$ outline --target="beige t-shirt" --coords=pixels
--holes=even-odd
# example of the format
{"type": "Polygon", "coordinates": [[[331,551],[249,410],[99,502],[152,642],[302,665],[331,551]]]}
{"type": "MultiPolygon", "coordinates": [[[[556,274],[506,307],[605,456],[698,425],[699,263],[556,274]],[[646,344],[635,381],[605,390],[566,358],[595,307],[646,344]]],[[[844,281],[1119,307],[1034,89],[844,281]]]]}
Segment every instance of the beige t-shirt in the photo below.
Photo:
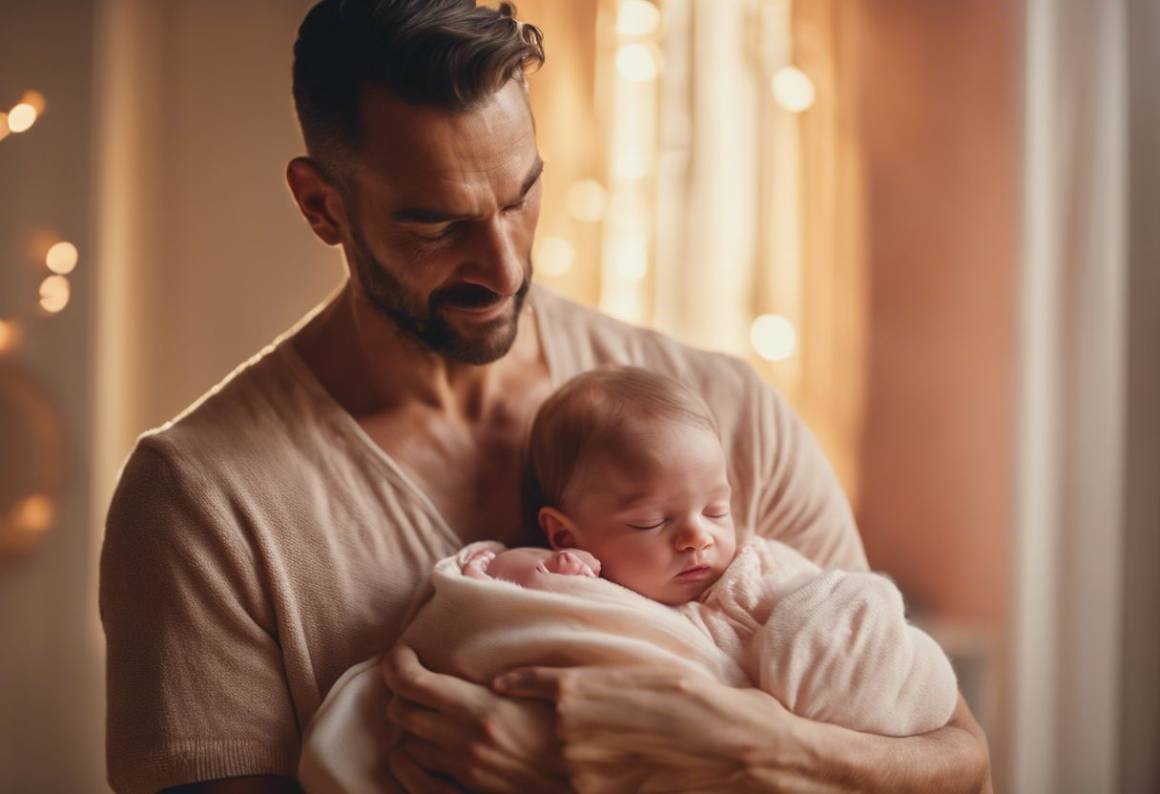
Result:
{"type": "MultiPolygon", "coordinates": [[[[295,776],[301,734],[335,681],[347,668],[392,646],[434,563],[462,546],[471,529],[450,527],[415,484],[328,394],[284,338],[245,364],[177,419],[143,435],[123,470],[109,513],[101,564],[100,607],[108,644],[108,759],[110,783],[118,792],[153,792],[168,786],[232,776],[263,774],[295,776]]],[[[632,364],[670,374],[700,392],[716,416],[730,467],[735,523],[788,543],[824,567],[865,570],[865,556],[846,499],[814,439],[782,398],[740,360],[687,347],[663,335],[625,325],[536,287],[530,297],[553,385],[601,364],[632,364]]]]}

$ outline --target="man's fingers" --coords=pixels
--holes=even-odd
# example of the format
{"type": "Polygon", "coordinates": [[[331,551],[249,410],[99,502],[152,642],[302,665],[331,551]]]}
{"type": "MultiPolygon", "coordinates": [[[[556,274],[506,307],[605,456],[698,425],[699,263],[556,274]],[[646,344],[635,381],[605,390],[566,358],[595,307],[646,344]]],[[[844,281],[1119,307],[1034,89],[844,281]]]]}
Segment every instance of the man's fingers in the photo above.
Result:
{"type": "Polygon", "coordinates": [[[401,745],[403,752],[421,769],[453,779],[468,790],[507,791],[516,792],[522,789],[509,785],[509,781],[489,771],[503,765],[506,760],[492,749],[482,744],[470,745],[464,757],[449,758],[447,753],[435,745],[413,738],[406,738],[401,745]]]}
{"type": "Polygon", "coordinates": [[[409,794],[460,794],[461,789],[428,773],[413,760],[402,747],[398,746],[391,753],[388,759],[389,768],[395,780],[409,794]]]}
{"type": "Polygon", "coordinates": [[[382,672],[387,685],[395,694],[422,706],[444,713],[476,714],[478,708],[479,692],[487,690],[453,676],[444,675],[432,672],[423,667],[413,649],[404,645],[399,645],[383,657],[382,672]]]}
{"type": "MultiPolygon", "coordinates": [[[[464,738],[459,730],[455,730],[453,736],[447,719],[443,718],[436,712],[408,701],[396,695],[390,701],[387,711],[387,718],[406,733],[415,735],[440,746],[452,746],[464,738]]],[[[464,724],[460,721],[454,723],[456,729],[464,724]]]]}
{"type": "Polygon", "coordinates": [[[558,698],[562,687],[566,687],[570,672],[567,668],[528,667],[515,669],[495,678],[492,684],[494,690],[506,696],[544,700],[555,702],[558,698]]]}

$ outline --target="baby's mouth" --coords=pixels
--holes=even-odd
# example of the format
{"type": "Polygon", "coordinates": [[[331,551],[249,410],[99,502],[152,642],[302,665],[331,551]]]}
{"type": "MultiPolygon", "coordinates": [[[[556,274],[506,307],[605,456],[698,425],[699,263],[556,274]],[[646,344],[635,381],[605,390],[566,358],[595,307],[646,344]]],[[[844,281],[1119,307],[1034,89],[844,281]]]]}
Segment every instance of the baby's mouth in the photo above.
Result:
{"type": "Polygon", "coordinates": [[[676,577],[681,580],[698,580],[706,577],[710,575],[712,571],[711,565],[703,564],[698,564],[689,567],[681,571],[676,577]]]}

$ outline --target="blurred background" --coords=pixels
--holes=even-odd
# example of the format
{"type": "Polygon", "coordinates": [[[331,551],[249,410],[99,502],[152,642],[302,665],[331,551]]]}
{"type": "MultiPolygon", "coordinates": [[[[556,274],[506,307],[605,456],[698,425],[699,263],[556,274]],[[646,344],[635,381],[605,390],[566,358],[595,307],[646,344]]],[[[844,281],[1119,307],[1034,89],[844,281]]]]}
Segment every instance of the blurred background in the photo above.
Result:
{"type": "MultiPolygon", "coordinates": [[[[989,733],[997,792],[1160,792],[1160,312],[1160,4],[1153,0],[521,0],[520,16],[545,30],[548,62],[530,81],[545,171],[545,196],[534,257],[538,281],[580,302],[747,360],[788,395],[822,442],[852,500],[872,565],[897,579],[914,614],[954,657],[964,692],[989,733]]],[[[309,0],[0,0],[0,598],[0,792],[103,792],[103,643],[94,598],[103,517],[119,467],[139,433],[170,418],[329,294],[343,278],[341,259],[311,236],[282,182],[285,163],[302,150],[290,101],[290,47],[309,0]]]]}

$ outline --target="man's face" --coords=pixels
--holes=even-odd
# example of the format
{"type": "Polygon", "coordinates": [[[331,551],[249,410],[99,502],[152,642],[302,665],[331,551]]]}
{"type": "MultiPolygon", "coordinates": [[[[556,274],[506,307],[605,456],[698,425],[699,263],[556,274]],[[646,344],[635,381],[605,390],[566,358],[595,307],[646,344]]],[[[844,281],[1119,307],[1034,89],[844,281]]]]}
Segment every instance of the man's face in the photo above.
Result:
{"type": "Polygon", "coordinates": [[[582,463],[574,484],[566,489],[563,508],[573,525],[576,546],[593,554],[601,563],[604,577],[660,602],[674,606],[695,599],[722,574],[734,557],[736,540],[730,509],[730,493],[724,453],[716,435],[706,429],[675,421],[653,422],[617,449],[598,452],[582,463]]]}
{"type": "Polygon", "coordinates": [[[539,213],[542,163],[536,146],[531,115],[522,87],[513,80],[478,108],[458,113],[404,104],[380,89],[365,90],[362,107],[362,143],[347,177],[346,205],[351,227],[345,245],[354,283],[371,303],[403,331],[432,351],[463,363],[486,364],[505,355],[515,340],[519,314],[532,279],[530,253],[539,213]]]}

